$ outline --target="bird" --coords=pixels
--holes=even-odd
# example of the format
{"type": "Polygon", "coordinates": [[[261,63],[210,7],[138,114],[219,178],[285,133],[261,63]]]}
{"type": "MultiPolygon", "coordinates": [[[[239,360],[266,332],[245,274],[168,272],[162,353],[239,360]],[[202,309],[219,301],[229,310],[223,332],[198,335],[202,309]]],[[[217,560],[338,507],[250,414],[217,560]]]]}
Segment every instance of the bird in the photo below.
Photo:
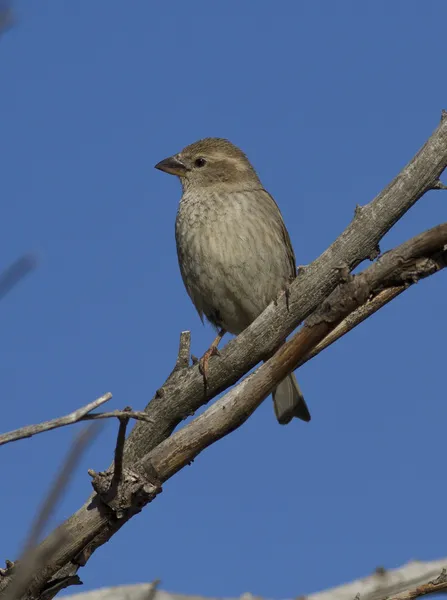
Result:
{"type": "MultiPolygon", "coordinates": [[[[296,261],[290,238],[278,206],[273,198],[264,188],[256,171],[243,151],[227,139],[208,137],[192,143],[179,152],[156,163],[155,168],[179,178],[182,189],[175,225],[175,237],[179,266],[185,288],[201,319],[205,318],[219,333],[201,360],[205,378],[210,356],[218,353],[217,347],[226,332],[237,335],[247,328],[280,293],[287,290],[290,283],[296,276],[296,261]]],[[[294,416],[308,423],[311,416],[296,378],[293,373],[280,382],[272,394],[275,414],[279,424],[288,424],[294,416]]]]}

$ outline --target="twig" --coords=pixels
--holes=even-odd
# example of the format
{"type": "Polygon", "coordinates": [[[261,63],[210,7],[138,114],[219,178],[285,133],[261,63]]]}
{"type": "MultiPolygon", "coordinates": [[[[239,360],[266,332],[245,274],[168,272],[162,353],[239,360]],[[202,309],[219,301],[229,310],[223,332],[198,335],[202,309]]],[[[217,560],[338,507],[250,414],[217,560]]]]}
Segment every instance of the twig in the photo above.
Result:
{"type": "MultiPolygon", "coordinates": [[[[173,376],[182,370],[188,368],[190,359],[190,355],[191,337],[190,331],[182,331],[180,335],[178,354],[174,368],[171,373],[168,377],[164,385],[164,386],[168,385],[173,376]]],[[[158,394],[161,395],[163,394],[162,390],[158,390],[158,394]]]]}
{"type": "Polygon", "coordinates": [[[436,181],[433,187],[433,189],[440,190],[447,190],[447,186],[444,184],[439,180],[437,181],[436,181]]]}
{"type": "Polygon", "coordinates": [[[13,13],[11,3],[9,0],[0,0],[0,34],[2,34],[12,26],[13,22],[13,13]]]}
{"type": "MultiPolygon", "coordinates": [[[[183,331],[180,335],[179,347],[177,360],[174,371],[175,370],[186,368],[189,366],[190,354],[191,336],[189,331],[183,331]]],[[[160,580],[156,580],[152,585],[156,588],[160,580]]]]}
{"type": "MultiPolygon", "coordinates": [[[[35,258],[31,255],[24,255],[18,259],[3,271],[0,275],[0,299],[2,299],[16,284],[33,270],[35,269],[37,262],[35,258]]],[[[2,19],[4,16],[0,3],[0,33],[2,30],[2,19]]]]}
{"type": "MultiPolygon", "coordinates": [[[[183,331],[180,335],[179,346],[175,365],[162,387],[157,390],[155,396],[158,399],[163,399],[165,395],[165,390],[168,389],[171,382],[176,382],[178,377],[188,372],[191,342],[191,336],[190,331],[183,331]]],[[[148,426],[141,422],[137,422],[126,444],[124,456],[125,461],[128,453],[133,454],[133,444],[139,440],[143,443],[147,436],[146,427],[148,426]],[[129,440],[132,440],[130,448],[129,445],[129,440]]],[[[149,420],[152,425],[156,426],[156,422],[153,417],[148,416],[144,411],[146,418],[141,420],[149,420]]],[[[169,429],[166,434],[169,435],[169,429]]],[[[167,426],[170,428],[170,424],[167,426]]]]}
{"type": "Polygon", "coordinates": [[[153,419],[150,418],[146,413],[142,411],[122,410],[116,410],[108,412],[88,414],[81,418],[80,421],[88,421],[101,419],[114,418],[127,417],[127,418],[146,422],[147,423],[153,423],[153,419]]]}
{"type": "Polygon", "coordinates": [[[75,439],[61,468],[32,526],[28,539],[25,544],[22,558],[14,565],[15,577],[11,585],[6,591],[5,600],[14,600],[20,597],[36,574],[51,557],[61,544],[65,542],[67,535],[63,528],[59,529],[59,534],[50,546],[36,549],[36,545],[51,515],[58,503],[70,479],[84,452],[99,432],[99,424],[91,424],[84,429],[75,439]]]}
{"type": "Polygon", "coordinates": [[[30,551],[36,545],[43,530],[68,483],[82,456],[86,449],[92,442],[99,432],[99,425],[93,424],[84,428],[76,437],[69,451],[62,467],[56,479],[51,487],[42,507],[33,525],[28,539],[25,545],[24,554],[30,551]]]}
{"type": "MultiPolygon", "coordinates": [[[[37,434],[84,420],[86,415],[93,410],[111,399],[113,394],[107,393],[94,401],[80,408],[65,416],[48,421],[39,424],[26,426],[16,430],[0,435],[0,446],[18,440],[31,437],[37,434]]],[[[102,418],[98,416],[97,418],[102,418]]]]}
{"type": "MultiPolygon", "coordinates": [[[[114,470],[113,474],[112,483],[113,488],[117,488],[122,477],[123,467],[123,457],[126,433],[127,426],[130,418],[126,415],[119,418],[120,423],[118,432],[117,439],[114,456],[114,470]]],[[[132,409],[128,408],[129,412],[132,409]]],[[[126,409],[123,410],[126,412],[126,409]]]]}

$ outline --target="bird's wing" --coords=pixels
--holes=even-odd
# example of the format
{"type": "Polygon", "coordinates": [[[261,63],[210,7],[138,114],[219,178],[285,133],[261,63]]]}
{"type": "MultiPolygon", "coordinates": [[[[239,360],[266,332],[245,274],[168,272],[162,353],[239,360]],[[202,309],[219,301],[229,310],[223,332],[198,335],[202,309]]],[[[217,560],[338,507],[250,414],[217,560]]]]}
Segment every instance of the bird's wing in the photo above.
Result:
{"type": "Polygon", "coordinates": [[[296,276],[296,261],[294,251],[291,242],[289,234],[286,227],[279,207],[274,199],[270,193],[264,189],[263,190],[276,207],[278,214],[280,224],[285,244],[290,265],[291,275],[294,279],[296,276]]]}

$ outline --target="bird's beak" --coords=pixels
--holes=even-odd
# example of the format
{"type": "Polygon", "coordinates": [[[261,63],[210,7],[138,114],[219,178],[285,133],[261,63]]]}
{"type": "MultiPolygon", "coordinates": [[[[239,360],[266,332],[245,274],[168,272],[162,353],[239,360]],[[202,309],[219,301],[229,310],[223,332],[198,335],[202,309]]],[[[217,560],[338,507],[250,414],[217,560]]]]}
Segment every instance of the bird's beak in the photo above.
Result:
{"type": "Polygon", "coordinates": [[[176,175],[180,177],[184,176],[189,169],[186,166],[183,162],[174,156],[171,156],[161,161],[155,165],[155,168],[170,174],[176,175]]]}

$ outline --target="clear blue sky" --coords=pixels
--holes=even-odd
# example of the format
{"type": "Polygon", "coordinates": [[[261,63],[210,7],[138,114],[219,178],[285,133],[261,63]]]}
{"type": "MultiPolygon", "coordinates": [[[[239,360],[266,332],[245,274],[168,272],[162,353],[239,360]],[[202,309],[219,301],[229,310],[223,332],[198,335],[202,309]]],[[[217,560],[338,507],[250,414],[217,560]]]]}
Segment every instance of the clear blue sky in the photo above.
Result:
{"type": "MultiPolygon", "coordinates": [[[[181,189],[176,180],[152,168],[156,162],[203,136],[225,136],[245,150],[281,207],[300,265],[315,259],[351,220],[355,205],[370,201],[415,153],[438,124],[441,108],[447,108],[445,2],[314,0],[196,2],[25,0],[16,3],[17,26],[0,39],[1,188],[0,268],[29,250],[39,255],[40,267],[0,303],[2,431],[67,413],[109,390],[114,396],[109,408],[142,408],[173,367],[180,330],[191,329],[194,353],[200,356],[212,339],[213,331],[201,323],[184,290],[178,270],[174,238],[174,220],[181,189]]],[[[416,287],[302,369],[298,375],[313,415],[312,423],[277,426],[269,398],[245,426],[207,451],[165,486],[163,494],[96,554],[80,575],[87,588],[160,579],[165,590],[232,596],[248,591],[274,598],[294,597],[365,575],[379,565],[392,568],[414,558],[427,560],[445,555],[445,404],[446,274],[442,273],[416,287]]],[[[1,558],[16,558],[33,515],[76,432],[71,427],[1,448],[1,558]]],[[[86,456],[52,525],[69,516],[91,492],[86,468],[104,469],[111,461],[117,425],[110,422],[86,456]]],[[[447,219],[447,194],[432,191],[407,214],[381,244],[385,250],[447,219]]]]}

